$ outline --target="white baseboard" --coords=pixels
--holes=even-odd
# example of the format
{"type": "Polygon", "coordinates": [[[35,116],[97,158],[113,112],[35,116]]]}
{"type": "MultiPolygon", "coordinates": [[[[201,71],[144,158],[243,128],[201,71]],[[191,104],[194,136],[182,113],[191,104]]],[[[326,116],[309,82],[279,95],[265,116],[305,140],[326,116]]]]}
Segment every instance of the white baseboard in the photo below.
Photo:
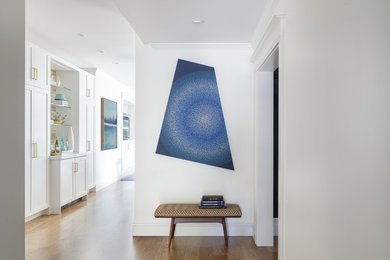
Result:
{"type": "Polygon", "coordinates": [[[25,223],[26,223],[30,221],[43,215],[49,215],[49,209],[45,208],[47,209],[44,209],[38,212],[33,214],[26,217],[25,218],[25,223]]]}
{"type": "Polygon", "coordinates": [[[278,218],[274,218],[273,220],[273,224],[274,236],[278,236],[278,218]]]}
{"type": "Polygon", "coordinates": [[[118,179],[114,179],[104,183],[96,183],[95,188],[95,192],[99,191],[119,181],[120,181],[121,177],[118,177],[118,179]]]}
{"type": "MultiPolygon", "coordinates": [[[[176,225],[175,236],[223,236],[223,229],[221,224],[215,223],[180,223],[176,225]]],[[[170,228],[170,223],[133,223],[133,236],[168,236],[170,228]]],[[[253,236],[253,223],[227,223],[228,235],[231,236],[253,236]]]]}

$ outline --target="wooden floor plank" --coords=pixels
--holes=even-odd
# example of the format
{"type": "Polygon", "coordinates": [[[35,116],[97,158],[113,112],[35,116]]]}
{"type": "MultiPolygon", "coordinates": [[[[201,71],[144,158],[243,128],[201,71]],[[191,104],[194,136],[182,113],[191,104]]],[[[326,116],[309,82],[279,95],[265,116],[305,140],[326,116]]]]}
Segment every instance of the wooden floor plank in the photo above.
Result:
{"type": "Polygon", "coordinates": [[[62,215],[42,216],[26,224],[26,260],[47,260],[51,259],[78,260],[132,259],[139,260],[224,260],[228,259],[247,260],[277,260],[277,239],[274,247],[256,247],[251,237],[229,237],[229,247],[225,246],[224,237],[173,237],[171,247],[167,248],[168,237],[132,237],[133,196],[134,182],[125,181],[116,183],[103,190],[91,195],[87,201],[83,201],[63,210],[62,215]]]}

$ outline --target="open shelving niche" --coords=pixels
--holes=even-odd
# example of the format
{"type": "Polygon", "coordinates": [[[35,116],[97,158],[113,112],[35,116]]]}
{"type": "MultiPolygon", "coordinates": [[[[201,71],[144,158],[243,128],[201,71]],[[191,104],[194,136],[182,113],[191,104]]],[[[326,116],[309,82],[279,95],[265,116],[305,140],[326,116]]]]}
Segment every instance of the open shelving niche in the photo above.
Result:
{"type": "MultiPolygon", "coordinates": [[[[57,136],[60,142],[63,135],[66,143],[68,140],[68,128],[72,126],[74,134],[78,126],[78,96],[79,76],[79,72],[76,70],[52,58],[51,60],[50,85],[50,104],[50,120],[57,112],[61,115],[67,115],[64,124],[56,124],[51,121],[50,126],[50,144],[52,148],[54,146],[57,136]],[[55,99],[56,94],[63,94],[68,102],[67,106],[56,104],[53,103],[55,99]],[[56,81],[59,77],[60,81],[60,85],[57,85],[56,81]]],[[[75,148],[77,147],[75,138],[75,148]]]]}

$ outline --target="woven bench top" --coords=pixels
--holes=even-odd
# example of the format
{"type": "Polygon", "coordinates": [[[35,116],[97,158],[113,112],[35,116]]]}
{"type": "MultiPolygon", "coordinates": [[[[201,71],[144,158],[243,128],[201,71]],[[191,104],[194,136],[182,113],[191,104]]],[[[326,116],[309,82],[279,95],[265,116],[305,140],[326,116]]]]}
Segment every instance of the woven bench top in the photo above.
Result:
{"type": "Polygon", "coordinates": [[[235,204],[226,204],[227,208],[223,209],[199,209],[199,204],[160,204],[153,215],[157,218],[166,218],[179,217],[183,218],[187,217],[192,218],[198,218],[205,217],[209,218],[216,217],[222,217],[237,218],[241,217],[242,213],[239,205],[235,204]]]}

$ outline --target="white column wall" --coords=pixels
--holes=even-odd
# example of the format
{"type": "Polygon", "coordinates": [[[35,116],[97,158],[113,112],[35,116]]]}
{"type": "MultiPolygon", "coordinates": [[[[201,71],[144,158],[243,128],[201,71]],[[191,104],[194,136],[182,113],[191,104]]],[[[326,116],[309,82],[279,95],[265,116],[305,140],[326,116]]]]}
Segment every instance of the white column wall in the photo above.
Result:
{"type": "Polygon", "coordinates": [[[25,0],[5,0],[1,2],[0,15],[0,101],[0,201],[0,259],[24,259],[24,165],[24,89],[25,75],[24,71],[25,33],[25,0]]]}

